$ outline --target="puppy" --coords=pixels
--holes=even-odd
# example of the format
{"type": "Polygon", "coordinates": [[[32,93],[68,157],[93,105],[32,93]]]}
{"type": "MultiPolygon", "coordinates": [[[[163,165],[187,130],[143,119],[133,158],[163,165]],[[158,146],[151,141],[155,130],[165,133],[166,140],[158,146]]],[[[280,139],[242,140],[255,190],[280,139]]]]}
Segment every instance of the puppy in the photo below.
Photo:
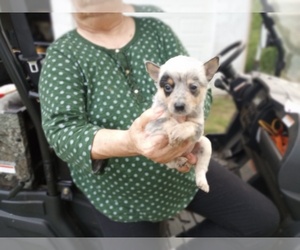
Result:
{"type": "MultiPolygon", "coordinates": [[[[169,145],[174,146],[178,145],[184,141],[189,140],[195,143],[194,147],[190,149],[187,153],[191,152],[197,156],[198,160],[195,166],[195,171],[196,185],[205,192],[209,192],[209,186],[206,178],[206,174],[211,156],[211,144],[209,140],[203,136],[204,128],[204,104],[209,82],[216,72],[219,66],[219,58],[215,57],[203,64],[196,59],[185,56],[176,56],[168,61],[160,67],[152,62],[148,61],[145,62],[146,69],[150,76],[156,82],[157,91],[153,100],[153,108],[159,107],[166,111],[160,119],[149,123],[146,127],[146,131],[150,133],[164,132],[169,136],[169,145]]],[[[188,165],[186,157],[180,157],[166,164],[169,168],[174,168],[179,169],[188,165]]]]}

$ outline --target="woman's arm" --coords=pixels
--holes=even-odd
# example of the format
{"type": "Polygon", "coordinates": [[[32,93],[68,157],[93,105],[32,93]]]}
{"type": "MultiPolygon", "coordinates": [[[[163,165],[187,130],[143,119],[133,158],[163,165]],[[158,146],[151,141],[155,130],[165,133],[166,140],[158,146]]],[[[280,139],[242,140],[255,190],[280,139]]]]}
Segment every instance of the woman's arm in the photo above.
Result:
{"type": "MultiPolygon", "coordinates": [[[[145,127],[149,122],[158,118],[162,113],[159,111],[157,112],[152,109],[149,109],[136,119],[128,130],[120,130],[100,129],[95,136],[91,152],[91,156],[93,160],[110,158],[113,157],[120,157],[142,155],[158,163],[166,163],[184,154],[191,145],[190,141],[175,147],[168,146],[168,137],[162,134],[158,135],[151,135],[145,132],[145,127]]],[[[188,159],[191,161],[192,165],[195,161],[193,157],[189,156],[188,159]]]]}

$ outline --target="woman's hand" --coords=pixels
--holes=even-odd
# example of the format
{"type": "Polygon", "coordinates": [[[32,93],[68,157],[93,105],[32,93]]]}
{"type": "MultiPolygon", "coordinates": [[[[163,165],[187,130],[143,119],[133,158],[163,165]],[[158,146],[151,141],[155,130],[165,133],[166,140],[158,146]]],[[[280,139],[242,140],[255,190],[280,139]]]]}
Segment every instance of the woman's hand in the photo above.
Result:
{"type": "Polygon", "coordinates": [[[196,164],[197,160],[196,156],[192,154],[184,155],[189,148],[193,147],[193,143],[186,141],[175,147],[169,145],[168,136],[165,134],[157,134],[153,135],[149,134],[145,131],[145,128],[148,123],[157,119],[163,114],[163,110],[158,110],[148,109],[139,117],[133,122],[128,132],[131,149],[139,154],[144,156],[150,159],[155,162],[165,164],[180,156],[185,156],[190,164],[196,164]]]}

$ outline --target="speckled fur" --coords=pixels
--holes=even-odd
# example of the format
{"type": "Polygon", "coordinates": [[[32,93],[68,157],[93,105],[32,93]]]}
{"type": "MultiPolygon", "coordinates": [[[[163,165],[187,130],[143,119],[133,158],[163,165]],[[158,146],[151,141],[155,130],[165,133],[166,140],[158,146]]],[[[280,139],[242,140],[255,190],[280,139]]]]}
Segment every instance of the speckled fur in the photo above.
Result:
{"type": "MultiPolygon", "coordinates": [[[[145,63],[147,71],[152,79],[154,80],[157,87],[157,92],[153,99],[153,108],[161,108],[166,112],[157,120],[149,123],[146,127],[147,132],[154,134],[157,133],[166,133],[169,138],[169,145],[176,146],[184,141],[189,140],[195,143],[193,147],[187,153],[191,152],[197,156],[198,160],[195,166],[195,171],[196,185],[205,192],[209,192],[209,186],[206,179],[206,174],[211,156],[211,142],[203,135],[204,129],[204,103],[209,83],[218,68],[219,59],[216,57],[203,64],[196,59],[185,56],[179,56],[169,59],[165,64],[160,67],[149,61],[145,63]]],[[[174,168],[178,169],[188,165],[186,157],[180,157],[166,164],[170,168],[174,168]]]]}

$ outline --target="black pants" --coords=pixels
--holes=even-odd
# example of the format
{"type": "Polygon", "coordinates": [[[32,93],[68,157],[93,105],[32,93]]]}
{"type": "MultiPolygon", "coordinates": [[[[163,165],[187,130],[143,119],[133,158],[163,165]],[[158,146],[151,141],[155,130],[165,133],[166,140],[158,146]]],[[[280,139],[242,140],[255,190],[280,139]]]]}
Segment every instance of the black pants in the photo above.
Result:
{"type": "MultiPolygon", "coordinates": [[[[199,190],[192,202],[188,205],[187,210],[200,214],[206,218],[203,222],[199,224],[181,236],[198,237],[249,237],[270,236],[277,228],[279,221],[279,214],[276,208],[271,201],[244,182],[235,175],[214,161],[211,161],[207,175],[208,182],[210,186],[209,194],[199,190]]],[[[123,223],[113,221],[98,212],[97,216],[102,227],[102,233],[104,237],[160,237],[160,223],[145,222],[123,223]]]]}

